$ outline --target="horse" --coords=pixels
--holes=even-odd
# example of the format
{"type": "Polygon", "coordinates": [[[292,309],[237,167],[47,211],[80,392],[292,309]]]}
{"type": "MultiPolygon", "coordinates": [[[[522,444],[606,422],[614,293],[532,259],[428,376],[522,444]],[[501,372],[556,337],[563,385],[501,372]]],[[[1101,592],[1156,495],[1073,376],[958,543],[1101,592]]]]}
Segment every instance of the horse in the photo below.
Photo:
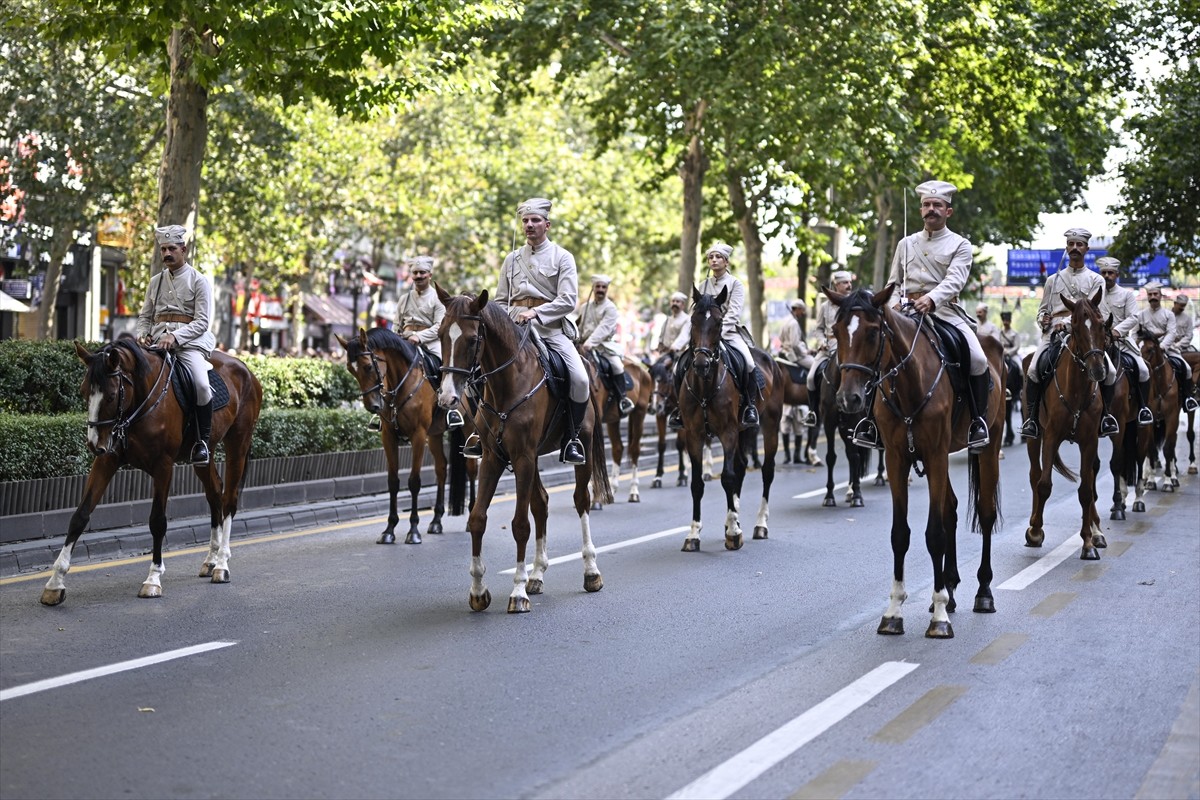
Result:
{"type": "MultiPolygon", "coordinates": [[[[623,361],[625,372],[632,380],[633,388],[627,393],[634,405],[627,417],[628,446],[631,468],[631,483],[628,503],[640,503],[638,467],[644,426],[651,399],[653,381],[647,368],[639,361],[624,356],[623,361]]],[[[625,449],[620,430],[621,416],[619,406],[620,395],[610,391],[606,381],[599,380],[592,386],[597,395],[603,423],[607,426],[608,438],[611,443],[613,470],[610,477],[614,492],[618,490],[625,449]]],[[[600,369],[594,349],[591,356],[596,369],[600,369]]]]}
{"type": "Polygon", "coordinates": [[[1024,370],[1012,368],[1017,364],[1015,359],[1010,361],[1006,358],[1007,374],[1007,380],[1005,396],[1005,431],[1003,443],[1005,447],[1014,444],[1016,432],[1013,422],[1013,413],[1022,394],[1024,386],[1024,370]]]}
{"type": "MultiPolygon", "coordinates": [[[[863,288],[845,296],[824,287],[824,294],[840,308],[834,325],[841,382],[836,394],[839,411],[856,415],[872,408],[884,448],[893,506],[891,534],[893,578],[888,606],[876,632],[883,635],[904,634],[902,606],[907,597],[904,585],[904,560],[909,546],[908,503],[909,470],[927,475],[930,509],[924,538],[933,564],[934,586],[931,620],[925,636],[944,640],[954,636],[948,613],[956,609],[954,591],[960,581],[957,563],[956,535],[958,502],[949,477],[949,452],[965,447],[970,418],[946,373],[949,359],[928,315],[910,316],[888,305],[897,285],[890,284],[875,296],[863,288]]],[[[986,418],[991,442],[979,453],[968,453],[969,502],[972,528],[982,533],[983,541],[974,611],[980,614],[996,611],[991,589],[991,538],[1000,515],[999,478],[1000,435],[1002,430],[1004,371],[1001,346],[990,336],[980,341],[987,357],[992,385],[986,418]]]]}
{"type": "Polygon", "coordinates": [[[1172,492],[1179,483],[1176,447],[1181,409],[1180,389],[1174,369],[1165,352],[1154,337],[1146,335],[1142,337],[1141,351],[1150,373],[1150,396],[1148,404],[1154,416],[1153,439],[1147,466],[1144,471],[1146,489],[1172,492]]]}
{"type": "Polygon", "coordinates": [[[1054,357],[1053,368],[1038,407],[1025,409],[1027,415],[1037,414],[1042,431],[1041,438],[1027,440],[1033,506],[1025,538],[1027,547],[1041,547],[1044,541],[1044,508],[1052,490],[1052,468],[1072,482],[1079,481],[1078,496],[1082,514],[1080,534],[1082,541],[1081,560],[1099,560],[1099,548],[1107,547],[1096,506],[1096,479],[1100,463],[1098,455],[1099,426],[1104,407],[1099,387],[1106,374],[1106,332],[1109,327],[1099,309],[1103,291],[1076,301],[1063,297],[1063,304],[1071,314],[1061,349],[1054,357]],[[1078,476],[1061,461],[1060,448],[1065,441],[1077,443],[1081,455],[1078,476]]]}
{"type": "MultiPolygon", "coordinates": [[[[674,383],[673,372],[676,354],[667,352],[649,366],[654,388],[651,397],[650,411],[655,414],[657,433],[657,458],[656,473],[650,488],[661,488],[664,474],[664,464],[668,432],[668,418],[676,409],[678,404],[674,383]]],[[[676,432],[675,438],[678,466],[677,487],[688,486],[687,461],[682,435],[676,432]]],[[[704,481],[711,480],[713,473],[713,459],[711,446],[706,442],[703,449],[704,481]]]]}
{"type": "MultiPolygon", "coordinates": [[[[776,361],[780,366],[780,371],[782,376],[783,404],[792,408],[792,413],[798,422],[803,416],[800,412],[800,406],[811,407],[811,401],[806,380],[800,379],[799,366],[792,362],[776,356],[776,361]]],[[[785,447],[785,463],[804,463],[816,466],[821,464],[815,448],[819,425],[804,426],[807,432],[806,438],[796,433],[795,456],[788,451],[787,442],[788,437],[784,435],[785,447]],[[802,450],[804,454],[803,460],[799,455],[802,450]]]]}
{"type": "MultiPolygon", "coordinates": [[[[72,551],[118,468],[128,464],[149,474],[154,484],[149,526],[153,540],[152,565],[137,595],[141,598],[161,598],[164,568],[162,550],[167,528],[166,508],[175,461],[188,459],[195,439],[194,425],[187,425],[187,414],[171,387],[176,360],[163,350],[145,350],[132,339],[121,339],[91,352],[76,341],[74,351],[87,368],[80,392],[88,400],[88,447],[95,457],[87,477],[81,501],[70,519],[67,536],[39,600],[48,607],[62,603],[66,594],[65,577],[70,568],[72,551]]],[[[214,397],[210,445],[224,444],[226,458],[224,476],[218,475],[215,460],[192,466],[202,485],[210,511],[211,531],[209,549],[198,574],[214,583],[229,583],[230,533],[249,459],[252,435],[263,402],[260,382],[241,361],[216,350],[209,356],[213,369],[228,390],[228,401],[222,408],[214,397]]]]}
{"type": "Polygon", "coordinates": [[[1143,498],[1145,489],[1142,480],[1143,461],[1148,456],[1152,442],[1152,433],[1149,427],[1138,424],[1137,417],[1139,408],[1134,399],[1134,387],[1138,377],[1136,367],[1129,371],[1122,362],[1122,352],[1117,345],[1111,326],[1111,317],[1106,331],[1107,353],[1118,370],[1117,381],[1110,406],[1110,412],[1118,422],[1118,433],[1114,436],[1109,468],[1114,480],[1113,504],[1110,510],[1110,520],[1126,520],[1127,496],[1131,489],[1136,493],[1132,508],[1133,512],[1145,512],[1145,506],[1143,498]]]}
{"type": "MultiPolygon", "coordinates": [[[[837,461],[836,440],[840,435],[846,452],[849,471],[846,500],[850,507],[863,507],[864,503],[861,491],[861,481],[868,471],[871,449],[853,443],[852,434],[858,422],[865,417],[865,413],[845,414],[837,410],[836,393],[840,385],[840,372],[836,357],[832,357],[823,362],[822,378],[825,388],[820,397],[820,420],[824,428],[827,447],[825,461],[827,468],[827,490],[822,502],[822,507],[836,507],[834,469],[837,461]]],[[[882,480],[877,480],[877,485],[883,485],[882,480]]]]}
{"type": "MultiPolygon", "coordinates": [[[[381,440],[387,463],[389,510],[387,525],[376,542],[380,544],[395,544],[395,527],[398,523],[399,463],[399,445],[406,440],[411,443],[411,463],[407,482],[411,503],[406,544],[420,544],[422,540],[418,522],[418,496],[422,487],[421,474],[427,446],[433,456],[436,485],[434,516],[427,529],[429,535],[442,534],[448,464],[442,437],[446,430],[446,415],[438,410],[436,388],[426,371],[425,360],[413,343],[386,328],[359,329],[358,335],[349,340],[336,336],[347,355],[346,368],[359,382],[364,408],[381,418],[381,440]]],[[[459,481],[451,485],[449,514],[456,517],[464,512],[464,485],[459,481]]],[[[451,431],[451,455],[461,457],[461,448],[468,429],[456,428],[451,431]]],[[[473,501],[475,486],[474,464],[466,464],[454,476],[470,474],[470,494],[473,501]]]]}
{"type": "MultiPolygon", "coordinates": [[[[1190,476],[1198,473],[1196,454],[1196,411],[1190,411],[1186,413],[1188,425],[1186,437],[1188,442],[1189,460],[1187,472],[1190,476]]],[[[1200,351],[1186,350],[1181,355],[1191,368],[1193,379],[1193,396],[1200,401],[1200,351]]]]}
{"type": "MultiPolygon", "coordinates": [[[[722,309],[728,295],[727,287],[716,296],[702,294],[693,286],[693,309],[691,317],[690,362],[686,366],[678,393],[680,410],[684,424],[682,435],[691,463],[692,522],[682,548],[685,553],[699,551],[701,524],[701,502],[704,490],[701,465],[704,444],[710,437],[720,440],[724,454],[721,483],[726,495],[725,546],[728,550],[740,549],[744,541],[739,519],[740,499],[747,465],[746,448],[756,446],[757,430],[740,431],[740,393],[734,382],[721,337],[722,309]]],[[[766,380],[757,402],[764,445],[762,468],[763,492],[753,532],[754,539],[768,539],[769,495],[774,476],[783,398],[780,388],[783,378],[775,361],[763,350],[751,347],[752,357],[766,380]]],[[[748,393],[752,396],[759,392],[752,386],[748,393]]]]}
{"type": "MultiPolygon", "coordinates": [[[[516,500],[511,526],[517,553],[517,565],[507,611],[512,614],[530,612],[529,594],[540,594],[549,563],[546,547],[548,495],[539,475],[538,455],[558,450],[559,440],[570,427],[570,413],[566,406],[567,385],[552,391],[552,383],[560,383],[542,364],[530,324],[518,326],[499,305],[489,302],[488,292],[453,296],[437,285],[438,295],[447,309],[439,330],[445,357],[439,402],[443,409],[454,408],[469,391],[479,402],[474,421],[481,438],[483,454],[479,467],[478,491],[467,522],[472,538],[470,608],[481,612],[489,606],[492,598],[482,579],[486,571],[481,552],[488,512],[501,473],[508,468],[515,474],[516,500]],[[530,531],[529,514],[532,509],[536,534],[536,550],[532,572],[526,569],[526,550],[530,531]]],[[[574,505],[581,524],[585,592],[601,591],[603,583],[591,537],[589,512],[593,495],[606,505],[614,502],[607,472],[600,410],[593,394],[579,433],[588,461],[575,467],[574,505]]]]}

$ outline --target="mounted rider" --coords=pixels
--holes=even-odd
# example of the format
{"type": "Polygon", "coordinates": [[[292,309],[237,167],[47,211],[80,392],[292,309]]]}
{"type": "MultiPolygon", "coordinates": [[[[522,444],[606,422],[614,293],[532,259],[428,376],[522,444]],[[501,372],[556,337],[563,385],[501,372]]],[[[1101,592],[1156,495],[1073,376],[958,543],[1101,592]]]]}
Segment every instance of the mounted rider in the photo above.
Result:
{"type": "MultiPolygon", "coordinates": [[[[743,359],[744,369],[740,382],[742,406],[740,423],[743,430],[755,429],[759,424],[759,414],[752,398],[758,391],[759,372],[750,351],[748,342],[749,336],[740,322],[745,300],[745,291],[742,283],[729,272],[729,259],[733,251],[732,247],[723,243],[715,243],[705,252],[705,258],[711,273],[697,290],[700,295],[718,296],[722,290],[727,290],[727,299],[722,308],[721,341],[728,347],[738,352],[743,359]]],[[[677,430],[683,428],[682,413],[677,407],[668,420],[669,427],[677,430]]],[[[690,318],[681,335],[690,338],[690,318]]],[[[676,371],[676,381],[678,385],[680,373],[676,371]]]]}
{"type": "Polygon", "coordinates": [[[681,334],[687,329],[689,318],[686,310],[687,296],[681,292],[675,291],[670,297],[670,313],[662,323],[655,352],[660,355],[667,353],[677,354],[687,346],[686,338],[681,340],[681,334]]]}
{"type": "MultiPolygon", "coordinates": [[[[1104,281],[1099,274],[1088,269],[1084,258],[1089,248],[1091,233],[1084,228],[1072,228],[1065,233],[1068,264],[1047,279],[1037,314],[1037,321],[1042,331],[1041,339],[1027,370],[1026,398],[1024,408],[1028,416],[1022,425],[1021,434],[1023,438],[1038,438],[1041,434],[1038,413],[1043,389],[1038,376],[1038,363],[1041,355],[1050,345],[1054,336],[1066,329],[1070,322],[1071,312],[1062,301],[1065,296],[1075,302],[1091,298],[1104,290],[1104,281]]],[[[1118,371],[1105,353],[1106,374],[1100,386],[1103,408],[1099,436],[1113,437],[1119,430],[1119,424],[1110,411],[1118,371]]]]}
{"type": "Polygon", "coordinates": [[[1180,352],[1197,352],[1196,347],[1192,344],[1192,340],[1196,326],[1193,314],[1188,311],[1190,298],[1181,291],[1175,296],[1172,309],[1176,324],[1176,342],[1180,352]]]}
{"type": "Polygon", "coordinates": [[[1137,400],[1139,408],[1137,415],[1137,424],[1144,426],[1153,425],[1153,414],[1148,406],[1149,392],[1149,370],[1132,335],[1138,327],[1138,305],[1135,291],[1119,286],[1120,260],[1107,256],[1096,259],[1096,263],[1105,286],[1105,294],[1100,309],[1103,316],[1112,318],[1112,331],[1119,351],[1128,356],[1137,365],[1138,379],[1134,389],[1138,394],[1137,400]]]}
{"type": "Polygon", "coordinates": [[[999,340],[1001,339],[1001,333],[999,328],[988,319],[989,311],[988,304],[981,302],[976,305],[975,312],[977,321],[976,334],[979,338],[988,335],[999,340]]]}
{"type": "MultiPolygon", "coordinates": [[[[905,300],[920,314],[931,314],[959,330],[969,351],[969,398],[972,408],[972,418],[968,429],[967,444],[969,451],[978,452],[990,443],[987,422],[990,379],[987,361],[975,330],[975,322],[959,303],[959,296],[969,280],[973,264],[972,245],[967,239],[949,230],[945,225],[953,213],[952,202],[958,187],[946,181],[930,180],[915,187],[920,199],[924,229],[900,240],[894,255],[889,282],[900,286],[905,300]]],[[[853,440],[861,446],[879,447],[879,437],[872,418],[869,414],[856,428],[853,440]]]]}
{"type": "MultiPolygon", "coordinates": [[[[807,381],[807,373],[811,373],[814,359],[809,352],[802,327],[802,322],[807,312],[804,300],[795,297],[789,303],[790,314],[783,324],[779,334],[779,357],[785,361],[798,366],[807,381]]],[[[791,436],[795,434],[796,440],[795,462],[799,463],[805,424],[808,414],[801,414],[807,408],[803,405],[795,406],[784,403],[782,411],[780,432],[782,440],[785,464],[792,462],[791,436]]],[[[810,458],[815,457],[816,453],[810,453],[810,458]]]]}
{"type": "Polygon", "coordinates": [[[210,446],[213,396],[208,374],[210,367],[209,358],[216,345],[215,335],[210,330],[212,291],[209,281],[187,261],[188,230],[180,224],[156,228],[155,234],[164,268],[151,278],[146,297],[138,317],[136,335],[141,345],[169,350],[178,362],[189,374],[194,388],[196,406],[194,410],[197,429],[197,440],[191,452],[191,463],[208,464],[211,458],[210,446]]]}
{"type": "MultiPolygon", "coordinates": [[[[803,422],[805,426],[817,425],[817,413],[820,407],[821,381],[828,361],[836,356],[837,346],[833,331],[839,307],[826,299],[819,307],[814,335],[817,344],[812,353],[814,365],[810,370],[807,379],[807,387],[809,391],[810,409],[803,422]]],[[[839,269],[832,272],[830,279],[833,291],[843,295],[851,293],[854,276],[850,271],[839,269]]]]}
{"type": "Polygon", "coordinates": [[[1173,367],[1180,386],[1180,393],[1183,400],[1181,406],[1185,412],[1193,412],[1199,407],[1193,395],[1192,376],[1190,365],[1182,358],[1180,336],[1176,326],[1175,314],[1161,305],[1162,285],[1155,280],[1144,285],[1149,307],[1141,310],[1138,315],[1141,337],[1149,336],[1156,340],[1173,367]]]}
{"type": "Polygon", "coordinates": [[[592,277],[591,297],[579,307],[577,319],[580,348],[583,354],[603,359],[607,363],[608,375],[602,380],[608,380],[613,390],[619,397],[619,410],[621,418],[627,416],[634,408],[634,402],[627,397],[627,379],[623,362],[623,349],[617,339],[619,312],[615,305],[608,297],[608,290],[612,280],[608,275],[598,274],[592,277]]]}
{"type": "MultiPolygon", "coordinates": [[[[401,336],[431,357],[425,359],[426,366],[436,367],[435,371],[427,376],[435,388],[439,385],[442,354],[439,330],[445,314],[445,308],[432,284],[433,257],[428,256],[417,256],[407,262],[413,287],[397,305],[396,326],[401,336]]],[[[452,408],[447,413],[447,427],[461,427],[465,422],[459,409],[452,408]]]]}

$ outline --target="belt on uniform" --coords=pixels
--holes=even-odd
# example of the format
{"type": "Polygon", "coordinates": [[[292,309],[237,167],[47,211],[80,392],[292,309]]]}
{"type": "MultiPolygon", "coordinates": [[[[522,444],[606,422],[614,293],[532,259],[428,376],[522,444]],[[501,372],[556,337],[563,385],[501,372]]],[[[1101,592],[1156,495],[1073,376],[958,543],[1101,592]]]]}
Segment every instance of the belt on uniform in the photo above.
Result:
{"type": "Polygon", "coordinates": [[[526,308],[536,308],[550,301],[542,298],[530,297],[521,298],[510,301],[510,305],[526,308]]]}
{"type": "Polygon", "coordinates": [[[405,332],[418,332],[423,331],[429,328],[431,326],[426,325],[408,324],[402,327],[405,332]]]}
{"type": "Polygon", "coordinates": [[[156,323],[191,323],[195,317],[185,314],[163,313],[156,315],[154,319],[156,323]]]}
{"type": "MultiPolygon", "coordinates": [[[[906,298],[912,303],[928,294],[930,292],[922,291],[910,292],[906,294],[906,298]]],[[[947,298],[947,302],[956,303],[960,300],[957,294],[947,298]]]]}

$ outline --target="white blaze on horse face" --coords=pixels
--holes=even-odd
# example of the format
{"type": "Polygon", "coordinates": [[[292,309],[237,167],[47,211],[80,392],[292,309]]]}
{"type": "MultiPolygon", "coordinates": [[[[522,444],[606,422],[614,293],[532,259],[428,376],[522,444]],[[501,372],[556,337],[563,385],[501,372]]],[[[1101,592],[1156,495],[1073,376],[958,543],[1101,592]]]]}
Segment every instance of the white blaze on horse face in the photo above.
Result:
{"type": "MultiPolygon", "coordinates": [[[[93,391],[89,399],[88,412],[88,420],[94,422],[100,420],[100,410],[103,399],[103,393],[97,389],[93,391]]],[[[89,426],[88,431],[88,442],[94,448],[99,447],[99,428],[95,426],[89,426]]]]}
{"type": "Polygon", "coordinates": [[[858,329],[860,321],[858,315],[852,315],[847,325],[847,334],[848,342],[852,342],[854,335],[858,329]]]}
{"type": "MultiPolygon", "coordinates": [[[[439,405],[443,408],[451,408],[457,403],[460,393],[458,385],[459,375],[443,371],[438,399],[439,405]]],[[[449,346],[444,364],[452,366],[454,353],[462,336],[462,330],[458,323],[452,323],[447,332],[449,336],[449,346]]]]}

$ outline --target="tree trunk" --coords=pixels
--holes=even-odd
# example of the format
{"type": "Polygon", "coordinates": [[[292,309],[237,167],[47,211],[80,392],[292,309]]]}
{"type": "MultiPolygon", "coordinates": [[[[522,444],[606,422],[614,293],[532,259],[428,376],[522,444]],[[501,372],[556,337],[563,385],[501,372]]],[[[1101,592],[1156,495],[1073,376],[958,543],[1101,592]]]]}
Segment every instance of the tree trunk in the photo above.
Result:
{"type": "MultiPolygon", "coordinates": [[[[74,233],[72,226],[64,224],[56,228],[50,243],[50,257],[43,286],[37,321],[36,338],[40,340],[51,340],[55,338],[56,316],[56,306],[63,261],[74,240],[74,233]]],[[[36,259],[32,263],[36,265],[36,259]]]]}
{"type": "Polygon", "coordinates": [[[741,174],[734,170],[726,172],[726,180],[731,206],[741,234],[746,253],[746,285],[748,294],[747,301],[751,312],[750,331],[753,339],[767,350],[763,336],[765,329],[763,310],[762,241],[756,218],[756,208],[747,202],[741,174]]]}
{"type": "Polygon", "coordinates": [[[681,258],[678,277],[678,289],[690,298],[695,283],[701,219],[703,204],[703,184],[708,161],[704,148],[702,124],[707,102],[700,100],[686,126],[690,135],[688,147],[679,170],[683,185],[683,216],[681,234],[681,258]]]}
{"type": "MultiPolygon", "coordinates": [[[[171,76],[166,118],[166,136],[159,178],[158,225],[182,224],[194,235],[197,227],[201,174],[205,152],[207,132],[206,111],[208,96],[207,89],[190,76],[195,51],[202,46],[191,26],[173,30],[168,46],[171,76]]],[[[161,261],[156,254],[154,272],[161,270],[161,261]]]]}
{"type": "Polygon", "coordinates": [[[875,201],[877,219],[875,241],[875,249],[873,263],[873,279],[871,284],[875,291],[883,290],[888,277],[888,253],[892,250],[889,234],[890,228],[888,224],[891,214],[891,203],[886,190],[881,190],[876,194],[875,201]]]}
{"type": "Polygon", "coordinates": [[[797,297],[803,300],[806,305],[806,313],[800,322],[802,335],[807,336],[807,322],[810,316],[815,314],[816,305],[815,301],[810,308],[808,305],[807,286],[811,261],[808,252],[801,250],[797,256],[797,297]]]}

